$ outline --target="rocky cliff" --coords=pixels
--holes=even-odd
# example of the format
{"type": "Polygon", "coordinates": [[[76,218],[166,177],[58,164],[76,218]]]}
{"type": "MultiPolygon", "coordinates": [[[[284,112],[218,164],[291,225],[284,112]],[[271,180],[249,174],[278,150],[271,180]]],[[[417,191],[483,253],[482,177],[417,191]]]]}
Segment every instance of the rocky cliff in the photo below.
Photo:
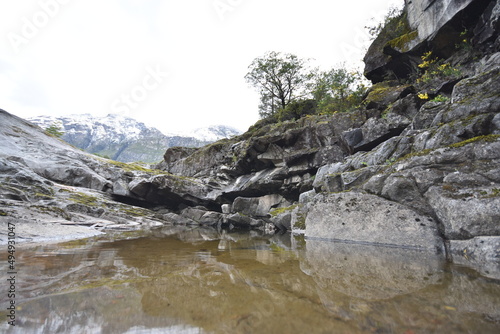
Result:
{"type": "MultiPolygon", "coordinates": [[[[444,254],[454,261],[472,264],[497,263],[488,269],[500,275],[500,166],[499,25],[499,5],[497,1],[415,1],[407,1],[403,14],[389,22],[372,44],[365,58],[365,74],[373,83],[361,109],[348,113],[338,113],[332,116],[308,116],[297,121],[266,125],[262,120],[240,137],[216,143],[194,152],[177,148],[167,150],[163,161],[158,167],[173,174],[193,177],[214,188],[209,198],[222,206],[224,221],[237,226],[263,226],[270,223],[281,229],[303,230],[306,237],[411,248],[444,254]]],[[[181,215],[194,218],[189,210],[181,215]]]]}
{"type": "Polygon", "coordinates": [[[405,11],[386,26],[372,44],[365,58],[365,74],[373,83],[362,107],[355,111],[327,116],[308,116],[295,121],[268,124],[261,120],[244,134],[197,149],[177,147],[169,148],[164,155],[164,160],[152,169],[136,164],[123,164],[85,154],[47,135],[40,129],[5,112],[1,111],[0,146],[1,176],[0,195],[0,221],[24,221],[28,227],[41,222],[55,223],[59,226],[89,224],[98,228],[118,228],[132,225],[187,224],[263,229],[268,231],[283,230],[303,231],[307,238],[374,245],[380,247],[405,247],[429,256],[446,256],[454,262],[468,265],[493,278],[500,278],[500,92],[499,7],[497,0],[443,1],[414,0],[406,2],[405,11]]]}

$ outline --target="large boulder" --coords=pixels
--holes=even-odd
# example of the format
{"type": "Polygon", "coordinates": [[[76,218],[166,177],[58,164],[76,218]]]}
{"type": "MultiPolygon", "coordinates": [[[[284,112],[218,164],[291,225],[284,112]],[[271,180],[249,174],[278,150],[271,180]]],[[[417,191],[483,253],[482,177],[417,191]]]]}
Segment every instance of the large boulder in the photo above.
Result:
{"type": "Polygon", "coordinates": [[[232,207],[232,213],[241,213],[245,215],[249,215],[255,217],[266,217],[269,213],[271,209],[280,205],[285,201],[283,197],[277,194],[273,194],[255,198],[247,198],[239,197],[234,200],[232,207]]]}
{"type": "Polygon", "coordinates": [[[437,252],[444,252],[444,245],[438,231],[437,223],[433,218],[421,215],[410,209],[398,203],[387,200],[377,196],[361,193],[348,192],[335,194],[318,194],[310,205],[305,222],[306,226],[305,236],[309,238],[316,238],[361,243],[375,244],[429,250],[437,252]]]}
{"type": "Polygon", "coordinates": [[[402,14],[388,21],[386,25],[380,32],[370,46],[364,58],[365,66],[364,75],[374,83],[379,83],[389,79],[395,80],[407,77],[416,72],[414,65],[418,60],[407,52],[419,46],[421,40],[418,38],[418,34],[415,30],[411,28],[406,13],[402,14]]]}
{"type": "Polygon", "coordinates": [[[244,215],[239,213],[234,213],[236,214],[231,214],[227,216],[226,221],[231,226],[238,228],[247,229],[252,229],[264,228],[265,224],[264,220],[259,219],[255,219],[249,216],[244,215]]]}

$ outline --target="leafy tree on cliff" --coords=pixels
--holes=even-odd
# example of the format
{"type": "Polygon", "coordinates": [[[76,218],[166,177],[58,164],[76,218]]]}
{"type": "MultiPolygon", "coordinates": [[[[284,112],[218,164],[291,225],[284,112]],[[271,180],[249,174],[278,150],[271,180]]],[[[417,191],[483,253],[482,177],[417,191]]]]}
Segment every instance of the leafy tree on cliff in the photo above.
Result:
{"type": "Polygon", "coordinates": [[[363,99],[363,96],[366,91],[366,87],[363,82],[363,76],[357,71],[348,71],[344,66],[331,69],[330,71],[317,73],[311,92],[313,98],[317,101],[317,109],[318,113],[329,113],[337,111],[349,111],[359,106],[363,99]]]}
{"type": "Polygon", "coordinates": [[[261,103],[259,107],[259,112],[262,118],[273,116],[280,110],[284,109],[289,104],[304,95],[304,89],[312,77],[312,73],[307,70],[307,61],[303,59],[299,59],[296,55],[290,54],[284,54],[277,52],[268,52],[262,57],[254,59],[249,67],[249,71],[245,76],[246,81],[257,89],[260,94],[261,103]]]}

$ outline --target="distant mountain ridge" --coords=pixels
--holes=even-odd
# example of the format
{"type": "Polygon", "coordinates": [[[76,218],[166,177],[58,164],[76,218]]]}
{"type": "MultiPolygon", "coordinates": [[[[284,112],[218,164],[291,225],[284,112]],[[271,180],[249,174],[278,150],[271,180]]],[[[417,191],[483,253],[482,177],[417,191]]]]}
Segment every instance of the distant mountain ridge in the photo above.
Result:
{"type": "Polygon", "coordinates": [[[193,131],[191,135],[166,135],[157,129],[131,118],[113,114],[99,117],[88,114],[57,116],[40,116],[27,119],[31,122],[45,129],[54,124],[58,125],[64,133],[61,138],[67,142],[87,152],[110,158],[117,161],[128,162],[141,161],[151,163],[161,161],[167,148],[176,146],[193,147],[200,147],[217,140],[239,134],[238,130],[225,126],[212,126],[193,131]]]}
{"type": "Polygon", "coordinates": [[[232,127],[227,126],[223,125],[212,125],[207,127],[195,129],[195,130],[186,134],[189,137],[193,137],[199,140],[209,142],[213,142],[225,138],[229,138],[240,134],[242,132],[232,127]]]}

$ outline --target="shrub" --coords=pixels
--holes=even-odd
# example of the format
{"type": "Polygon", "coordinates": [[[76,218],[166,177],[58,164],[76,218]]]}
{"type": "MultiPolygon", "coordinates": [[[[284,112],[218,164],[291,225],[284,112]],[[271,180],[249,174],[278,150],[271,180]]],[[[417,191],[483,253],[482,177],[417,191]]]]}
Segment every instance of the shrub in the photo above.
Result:
{"type": "Polygon", "coordinates": [[[411,30],[408,22],[406,13],[403,8],[391,7],[388,12],[385,16],[383,22],[370,26],[364,26],[368,30],[368,34],[374,39],[378,36],[383,33],[387,35],[387,39],[390,40],[406,34],[411,30]]]}
{"type": "Polygon", "coordinates": [[[46,133],[55,137],[60,137],[65,133],[62,131],[62,127],[57,123],[55,122],[45,129],[45,131],[46,133]]]}
{"type": "Polygon", "coordinates": [[[421,56],[422,62],[417,66],[425,71],[420,78],[417,79],[417,83],[426,83],[434,79],[439,78],[443,79],[446,78],[457,78],[462,75],[462,71],[458,68],[454,67],[449,63],[445,63],[444,60],[433,56],[432,51],[430,51],[425,53],[421,56]]]}
{"type": "Polygon", "coordinates": [[[290,103],[283,109],[279,110],[278,115],[278,120],[281,121],[292,120],[296,120],[306,115],[311,115],[316,113],[317,105],[316,100],[312,99],[308,99],[306,100],[302,100],[294,101],[290,103]]]}
{"type": "Polygon", "coordinates": [[[447,97],[442,95],[439,95],[437,96],[430,101],[437,102],[447,102],[451,99],[447,97]]]}

